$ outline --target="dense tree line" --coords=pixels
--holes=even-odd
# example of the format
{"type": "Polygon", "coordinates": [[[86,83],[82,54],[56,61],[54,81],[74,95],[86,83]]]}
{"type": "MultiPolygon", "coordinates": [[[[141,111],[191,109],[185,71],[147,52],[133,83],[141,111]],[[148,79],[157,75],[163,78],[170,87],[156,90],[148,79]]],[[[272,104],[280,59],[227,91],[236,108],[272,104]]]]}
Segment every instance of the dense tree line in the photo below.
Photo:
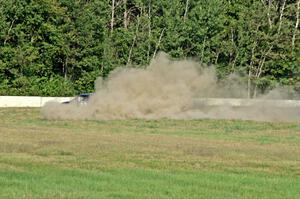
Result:
{"type": "Polygon", "coordinates": [[[93,81],[99,76],[106,77],[110,71],[119,66],[134,65],[138,67],[145,66],[158,51],[164,51],[177,58],[193,57],[206,64],[216,66],[220,80],[233,72],[241,75],[248,86],[249,97],[255,97],[257,90],[262,90],[279,85],[293,85],[296,90],[300,88],[300,43],[299,24],[300,0],[154,0],[0,0],[0,95],[72,95],[82,92],[93,92],[93,81]]]}

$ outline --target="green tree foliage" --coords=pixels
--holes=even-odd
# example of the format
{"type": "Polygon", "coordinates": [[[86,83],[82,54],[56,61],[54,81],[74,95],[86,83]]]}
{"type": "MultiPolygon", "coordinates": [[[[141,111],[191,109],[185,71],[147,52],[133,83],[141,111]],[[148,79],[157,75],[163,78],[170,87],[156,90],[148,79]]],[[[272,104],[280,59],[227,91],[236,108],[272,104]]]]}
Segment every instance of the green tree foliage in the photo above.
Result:
{"type": "Polygon", "coordinates": [[[84,0],[0,0],[0,95],[32,95],[55,96],[72,95],[82,92],[92,92],[95,79],[99,76],[106,77],[110,71],[119,66],[133,65],[137,67],[147,65],[151,59],[158,51],[162,50],[177,58],[195,57],[202,63],[216,65],[219,78],[223,78],[232,73],[237,73],[244,77],[244,81],[248,84],[248,91],[249,97],[255,97],[258,90],[262,90],[279,85],[295,85],[296,91],[300,86],[300,61],[299,0],[197,0],[84,0]]]}

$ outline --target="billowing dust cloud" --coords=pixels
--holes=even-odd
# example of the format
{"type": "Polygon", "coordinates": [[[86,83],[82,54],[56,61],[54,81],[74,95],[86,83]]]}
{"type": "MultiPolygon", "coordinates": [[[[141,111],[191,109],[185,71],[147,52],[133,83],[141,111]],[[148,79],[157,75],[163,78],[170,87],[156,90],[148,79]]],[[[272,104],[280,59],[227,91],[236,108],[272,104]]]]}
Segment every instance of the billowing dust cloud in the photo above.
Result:
{"type": "MultiPolygon", "coordinates": [[[[175,119],[201,119],[205,118],[222,119],[237,119],[267,121],[300,121],[300,112],[299,108],[279,107],[270,107],[268,102],[262,100],[253,102],[249,105],[242,107],[235,107],[229,104],[207,106],[204,98],[247,98],[247,89],[238,76],[232,75],[227,79],[222,81],[218,81],[213,67],[203,67],[197,62],[190,60],[172,60],[164,53],[160,53],[150,64],[146,69],[126,67],[119,68],[112,72],[106,80],[98,79],[95,84],[95,92],[83,106],[75,102],[67,104],[54,103],[56,102],[47,103],[42,109],[42,114],[45,119],[94,120],[130,119],[131,118],[154,119],[166,118],[175,119]]],[[[261,97],[264,98],[283,97],[282,91],[275,90],[261,97]]]]}

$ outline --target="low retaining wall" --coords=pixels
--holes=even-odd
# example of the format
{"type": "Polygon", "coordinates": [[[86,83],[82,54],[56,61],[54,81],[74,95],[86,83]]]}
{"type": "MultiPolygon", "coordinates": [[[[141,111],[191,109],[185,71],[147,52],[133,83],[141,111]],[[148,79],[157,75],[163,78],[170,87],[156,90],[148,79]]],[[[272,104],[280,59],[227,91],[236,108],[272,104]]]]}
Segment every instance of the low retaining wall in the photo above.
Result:
{"type": "MultiPolygon", "coordinates": [[[[300,108],[300,100],[272,100],[250,99],[252,100],[245,99],[223,98],[198,98],[194,100],[194,108],[205,106],[221,106],[242,107],[246,107],[256,105],[276,107],[300,108]]],[[[27,96],[0,96],[0,107],[41,107],[47,102],[52,101],[61,102],[70,101],[74,97],[49,97],[27,96]]]]}
{"type": "Polygon", "coordinates": [[[193,102],[195,107],[208,106],[222,106],[239,107],[260,106],[276,107],[289,108],[297,107],[300,108],[300,100],[276,100],[256,99],[246,99],[226,98],[198,98],[193,100],[195,101],[193,102]]]}
{"type": "Polygon", "coordinates": [[[29,96],[0,96],[0,107],[42,107],[45,103],[50,101],[63,102],[68,101],[72,99],[72,97],[47,97],[29,96]]]}

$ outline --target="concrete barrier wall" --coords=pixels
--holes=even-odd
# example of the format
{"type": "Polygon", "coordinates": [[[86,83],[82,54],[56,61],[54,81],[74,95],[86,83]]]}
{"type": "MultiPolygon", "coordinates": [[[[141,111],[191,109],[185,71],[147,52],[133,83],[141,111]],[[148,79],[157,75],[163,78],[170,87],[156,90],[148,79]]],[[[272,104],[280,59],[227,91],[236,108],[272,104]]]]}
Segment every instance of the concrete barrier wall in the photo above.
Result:
{"type": "Polygon", "coordinates": [[[291,108],[296,107],[300,108],[300,100],[276,100],[256,99],[246,99],[226,98],[196,98],[198,99],[194,99],[194,105],[195,107],[208,106],[221,106],[242,107],[247,107],[256,105],[257,106],[267,106],[274,107],[291,108]]]}
{"type": "Polygon", "coordinates": [[[55,101],[60,103],[72,100],[74,98],[72,97],[41,97],[41,106],[42,106],[46,103],[50,101],[55,101]]]}
{"type": "MultiPolygon", "coordinates": [[[[269,106],[276,107],[287,107],[291,108],[296,107],[300,108],[300,100],[267,100],[255,99],[247,100],[249,99],[218,98],[198,98],[194,100],[194,108],[205,106],[224,106],[241,107],[245,107],[255,105],[269,106]]],[[[46,102],[53,101],[60,102],[70,101],[74,97],[48,97],[16,96],[0,96],[0,107],[42,107],[46,102]]]]}
{"type": "Polygon", "coordinates": [[[72,97],[47,97],[29,96],[0,96],[0,107],[42,107],[45,103],[50,101],[63,102],[68,101],[72,99],[72,97]]]}

